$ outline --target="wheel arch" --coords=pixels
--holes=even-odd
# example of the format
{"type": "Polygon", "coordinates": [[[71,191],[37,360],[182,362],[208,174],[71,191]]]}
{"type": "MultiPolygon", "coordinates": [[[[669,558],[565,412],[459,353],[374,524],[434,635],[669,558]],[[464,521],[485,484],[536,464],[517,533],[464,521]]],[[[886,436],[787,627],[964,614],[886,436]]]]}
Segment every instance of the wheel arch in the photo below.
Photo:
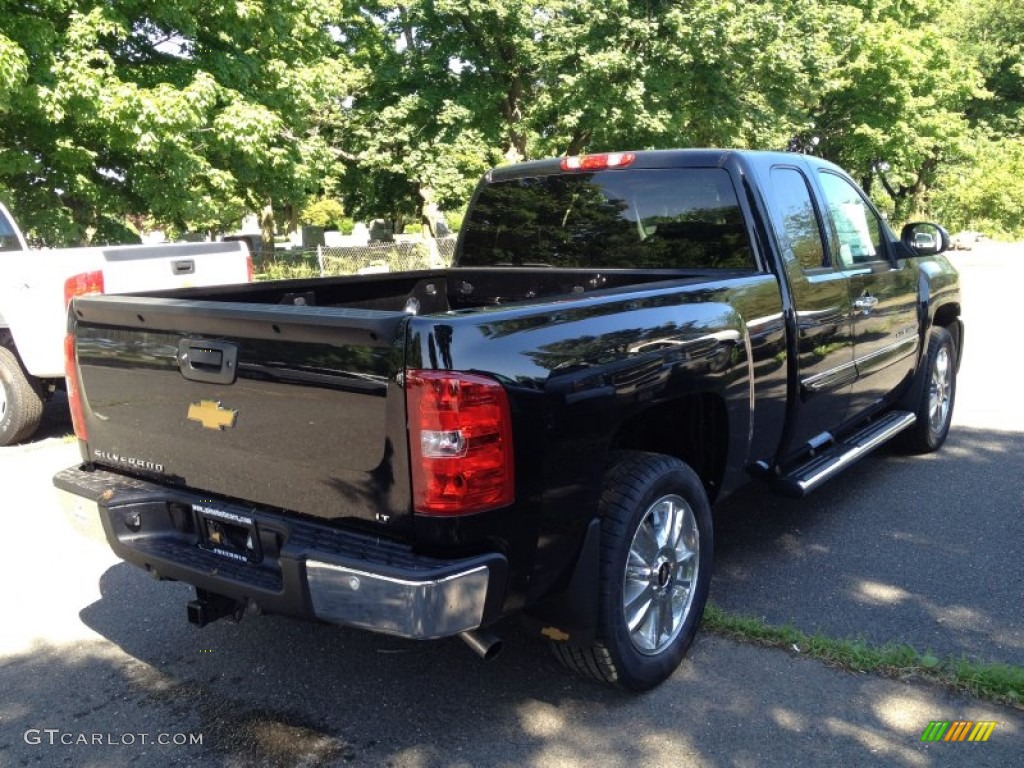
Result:
{"type": "Polygon", "coordinates": [[[963,352],[964,328],[961,316],[961,307],[959,302],[947,302],[936,308],[931,325],[942,327],[952,336],[956,355],[956,370],[959,371],[963,352]]]}
{"type": "Polygon", "coordinates": [[[701,480],[710,501],[714,501],[722,487],[728,458],[729,444],[729,420],[726,402],[720,395],[706,392],[685,395],[670,401],[650,406],[619,425],[609,445],[609,451],[637,451],[667,455],[679,459],[691,467],[701,480]]]}
{"type": "MultiPolygon", "coordinates": [[[[725,398],[711,391],[685,395],[652,405],[632,415],[617,426],[608,445],[608,461],[625,452],[636,452],[666,455],[681,460],[697,475],[711,504],[721,489],[728,461],[729,441],[728,407],[725,398]]],[[[538,633],[553,638],[552,632],[582,643],[588,642],[595,637],[598,610],[595,588],[600,554],[601,518],[594,517],[589,523],[565,584],[528,608],[525,613],[538,633]]]]}

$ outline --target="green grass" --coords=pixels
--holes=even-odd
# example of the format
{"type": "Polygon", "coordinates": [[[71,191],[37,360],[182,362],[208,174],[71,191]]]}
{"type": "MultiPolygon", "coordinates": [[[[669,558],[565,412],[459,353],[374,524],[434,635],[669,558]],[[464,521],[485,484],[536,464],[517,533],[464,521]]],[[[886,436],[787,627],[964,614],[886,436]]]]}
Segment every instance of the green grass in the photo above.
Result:
{"type": "Polygon", "coordinates": [[[816,659],[833,666],[857,672],[874,673],[897,679],[917,677],[994,702],[1024,709],[1024,668],[1007,664],[978,662],[966,659],[939,658],[929,651],[921,652],[909,645],[893,643],[877,646],[860,639],[836,639],[817,634],[809,635],[791,625],[773,626],[757,618],[729,613],[712,604],[707,604],[702,621],[702,628],[732,638],[771,647],[798,651],[801,655],[816,659]]]}

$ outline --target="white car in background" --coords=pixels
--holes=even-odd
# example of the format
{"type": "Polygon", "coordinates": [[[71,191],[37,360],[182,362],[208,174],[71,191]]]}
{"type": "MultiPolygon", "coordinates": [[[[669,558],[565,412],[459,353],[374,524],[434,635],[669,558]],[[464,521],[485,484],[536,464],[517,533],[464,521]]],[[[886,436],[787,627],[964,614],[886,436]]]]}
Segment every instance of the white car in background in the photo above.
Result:
{"type": "Polygon", "coordinates": [[[916,248],[925,248],[930,249],[935,247],[936,243],[935,237],[931,233],[925,232],[918,232],[914,234],[913,243],[916,248]]]}
{"type": "Polygon", "coordinates": [[[0,447],[30,438],[38,427],[45,400],[64,385],[64,344],[67,306],[72,296],[87,293],[126,293],[178,287],[203,286],[248,282],[252,280],[252,259],[244,242],[183,243],[143,246],[136,245],[35,250],[29,249],[23,235],[5,206],[0,205],[0,386],[0,447]]]}

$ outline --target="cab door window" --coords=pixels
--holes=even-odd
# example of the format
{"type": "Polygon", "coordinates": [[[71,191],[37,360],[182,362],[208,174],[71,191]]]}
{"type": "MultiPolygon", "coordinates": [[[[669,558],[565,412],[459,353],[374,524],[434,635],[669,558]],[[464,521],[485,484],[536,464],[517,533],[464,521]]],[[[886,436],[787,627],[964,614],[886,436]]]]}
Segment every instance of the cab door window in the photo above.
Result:
{"type": "Polygon", "coordinates": [[[888,258],[883,234],[884,230],[882,223],[864,199],[858,189],[843,178],[830,172],[820,172],[819,179],[827,205],[832,230],[830,239],[833,253],[837,255],[839,266],[844,269],[888,258]]]}
{"type": "Polygon", "coordinates": [[[22,251],[22,244],[12,223],[8,221],[0,209],[0,251],[22,251]]]}

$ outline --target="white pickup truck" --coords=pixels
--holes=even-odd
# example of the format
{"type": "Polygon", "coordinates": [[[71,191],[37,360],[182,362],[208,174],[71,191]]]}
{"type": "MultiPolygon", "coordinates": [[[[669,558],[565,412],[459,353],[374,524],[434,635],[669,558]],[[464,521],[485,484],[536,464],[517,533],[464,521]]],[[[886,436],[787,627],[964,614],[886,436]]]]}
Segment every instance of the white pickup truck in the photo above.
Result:
{"type": "Polygon", "coordinates": [[[0,447],[30,438],[38,427],[45,401],[64,384],[64,346],[67,306],[72,296],[88,293],[125,293],[177,287],[204,286],[247,282],[252,280],[252,260],[244,242],[211,242],[140,246],[87,247],[31,251],[16,223],[5,207],[0,203],[0,447]]]}

